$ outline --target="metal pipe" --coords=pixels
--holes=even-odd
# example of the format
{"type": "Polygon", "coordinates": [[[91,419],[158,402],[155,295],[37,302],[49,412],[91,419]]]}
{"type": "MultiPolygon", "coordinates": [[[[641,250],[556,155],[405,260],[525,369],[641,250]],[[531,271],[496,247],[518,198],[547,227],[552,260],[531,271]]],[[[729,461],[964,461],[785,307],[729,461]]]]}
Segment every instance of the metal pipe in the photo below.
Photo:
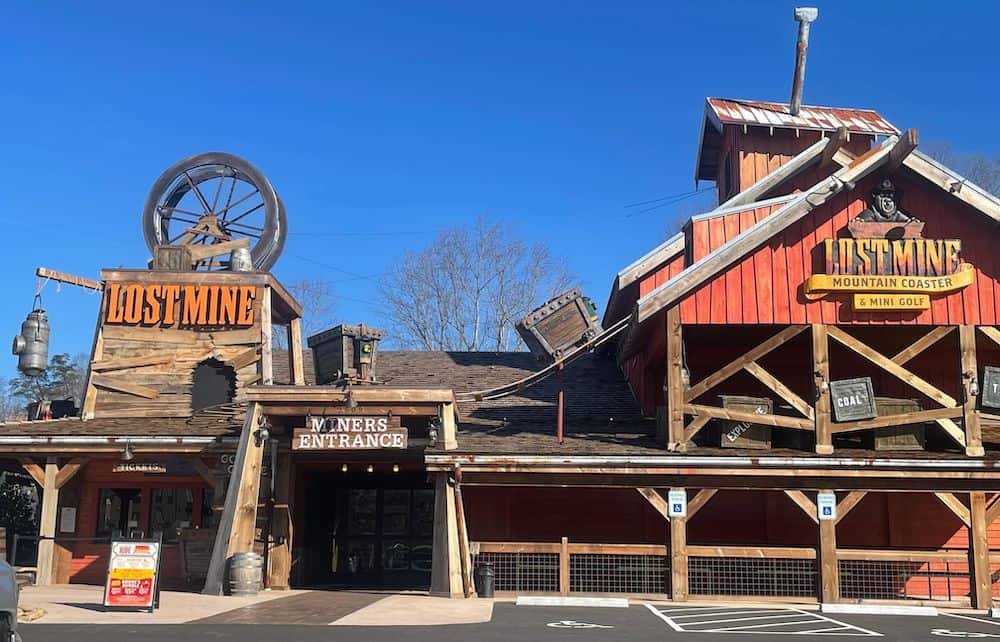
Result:
{"type": "Polygon", "coordinates": [[[791,97],[789,109],[790,114],[794,116],[799,113],[801,106],[807,54],[810,24],[818,18],[818,9],[814,7],[799,7],[794,9],[793,15],[795,20],[799,23],[798,35],[796,47],[796,57],[791,97]]]}
{"type": "Polygon", "coordinates": [[[593,456],[557,455],[553,456],[515,455],[425,455],[425,463],[429,466],[455,466],[499,465],[608,466],[638,467],[649,466],[678,466],[683,467],[706,466],[748,466],[782,468],[840,468],[844,467],[872,469],[885,468],[963,469],[987,470],[1000,468],[995,462],[983,460],[959,460],[873,459],[788,457],[700,456],[679,455],[673,456],[593,456]]]}
{"type": "Polygon", "coordinates": [[[560,363],[558,371],[557,415],[556,421],[557,425],[557,440],[559,444],[563,444],[564,440],[564,397],[563,374],[564,366],[560,363]]]}

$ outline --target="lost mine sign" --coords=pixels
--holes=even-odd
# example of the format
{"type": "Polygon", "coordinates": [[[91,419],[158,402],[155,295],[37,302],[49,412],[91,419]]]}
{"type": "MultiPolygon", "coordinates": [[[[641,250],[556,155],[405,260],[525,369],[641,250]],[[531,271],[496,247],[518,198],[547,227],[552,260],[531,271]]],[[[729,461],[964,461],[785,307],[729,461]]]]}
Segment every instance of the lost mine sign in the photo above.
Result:
{"type": "Polygon", "coordinates": [[[336,416],[308,417],[306,427],[294,431],[292,445],[293,450],[321,450],[406,449],[407,443],[408,429],[401,427],[398,417],[382,416],[347,415],[336,416]]]}
{"type": "Polygon", "coordinates": [[[835,421],[849,421],[875,418],[877,415],[871,378],[867,377],[829,382],[829,389],[834,417],[835,421]]]}
{"type": "Polygon", "coordinates": [[[106,288],[106,300],[105,321],[109,324],[189,328],[206,327],[248,327],[254,324],[254,304],[258,291],[254,286],[151,284],[129,284],[109,283],[106,288]]]}

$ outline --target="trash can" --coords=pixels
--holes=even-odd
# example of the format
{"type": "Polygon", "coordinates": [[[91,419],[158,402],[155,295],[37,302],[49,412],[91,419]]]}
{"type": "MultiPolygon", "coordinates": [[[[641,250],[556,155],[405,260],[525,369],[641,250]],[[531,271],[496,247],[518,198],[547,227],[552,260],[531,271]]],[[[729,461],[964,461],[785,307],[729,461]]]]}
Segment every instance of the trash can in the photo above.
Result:
{"type": "Polygon", "coordinates": [[[495,576],[493,566],[490,562],[482,562],[476,567],[475,577],[476,591],[479,598],[494,598],[494,582],[495,576]]]}
{"type": "Polygon", "coordinates": [[[258,594],[262,583],[263,575],[263,559],[261,555],[250,552],[234,554],[230,559],[229,580],[230,596],[254,596],[258,594]]]}

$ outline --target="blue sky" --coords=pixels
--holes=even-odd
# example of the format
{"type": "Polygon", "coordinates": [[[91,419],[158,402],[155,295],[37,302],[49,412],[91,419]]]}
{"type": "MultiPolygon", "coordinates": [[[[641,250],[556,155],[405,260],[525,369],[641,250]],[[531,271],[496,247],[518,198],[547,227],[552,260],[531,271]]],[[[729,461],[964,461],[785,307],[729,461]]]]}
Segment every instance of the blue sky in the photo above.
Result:
{"type": "MultiPolygon", "coordinates": [[[[0,132],[5,301],[0,327],[12,337],[31,305],[38,264],[96,278],[101,267],[142,267],[149,256],[141,235],[140,214],[147,191],[160,172],[178,159],[201,151],[220,150],[243,155],[264,170],[286,202],[291,236],[274,271],[283,282],[318,275],[333,281],[337,319],[379,323],[375,281],[405,251],[429,244],[438,230],[484,214],[511,222],[524,238],[545,241],[579,275],[583,290],[603,306],[614,273],[662,240],[676,217],[694,213],[691,201],[631,217],[625,204],[690,191],[704,97],[709,95],[787,101],[794,51],[793,2],[417,2],[7,3],[0,29],[0,132]]],[[[820,20],[813,26],[805,92],[805,103],[876,108],[900,128],[919,127],[922,141],[949,141],[957,150],[990,152],[1000,147],[992,117],[999,107],[995,26],[1000,20],[1000,2],[933,3],[840,1],[820,3],[820,20]]],[[[53,325],[52,352],[89,352],[99,298],[74,288],[48,285],[42,295],[53,325]]],[[[0,375],[14,375],[14,357],[9,357],[0,375]]]]}

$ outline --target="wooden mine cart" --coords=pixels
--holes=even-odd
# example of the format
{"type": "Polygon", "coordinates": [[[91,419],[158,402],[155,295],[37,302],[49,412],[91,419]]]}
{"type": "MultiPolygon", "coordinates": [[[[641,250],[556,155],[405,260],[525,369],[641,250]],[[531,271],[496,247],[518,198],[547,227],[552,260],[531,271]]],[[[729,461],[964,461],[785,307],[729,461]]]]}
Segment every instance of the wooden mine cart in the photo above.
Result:
{"type": "Polygon", "coordinates": [[[547,302],[527,315],[516,323],[516,329],[532,353],[542,361],[550,362],[592,339],[601,331],[596,312],[596,308],[588,297],[583,297],[579,288],[574,288],[547,302]]]}

